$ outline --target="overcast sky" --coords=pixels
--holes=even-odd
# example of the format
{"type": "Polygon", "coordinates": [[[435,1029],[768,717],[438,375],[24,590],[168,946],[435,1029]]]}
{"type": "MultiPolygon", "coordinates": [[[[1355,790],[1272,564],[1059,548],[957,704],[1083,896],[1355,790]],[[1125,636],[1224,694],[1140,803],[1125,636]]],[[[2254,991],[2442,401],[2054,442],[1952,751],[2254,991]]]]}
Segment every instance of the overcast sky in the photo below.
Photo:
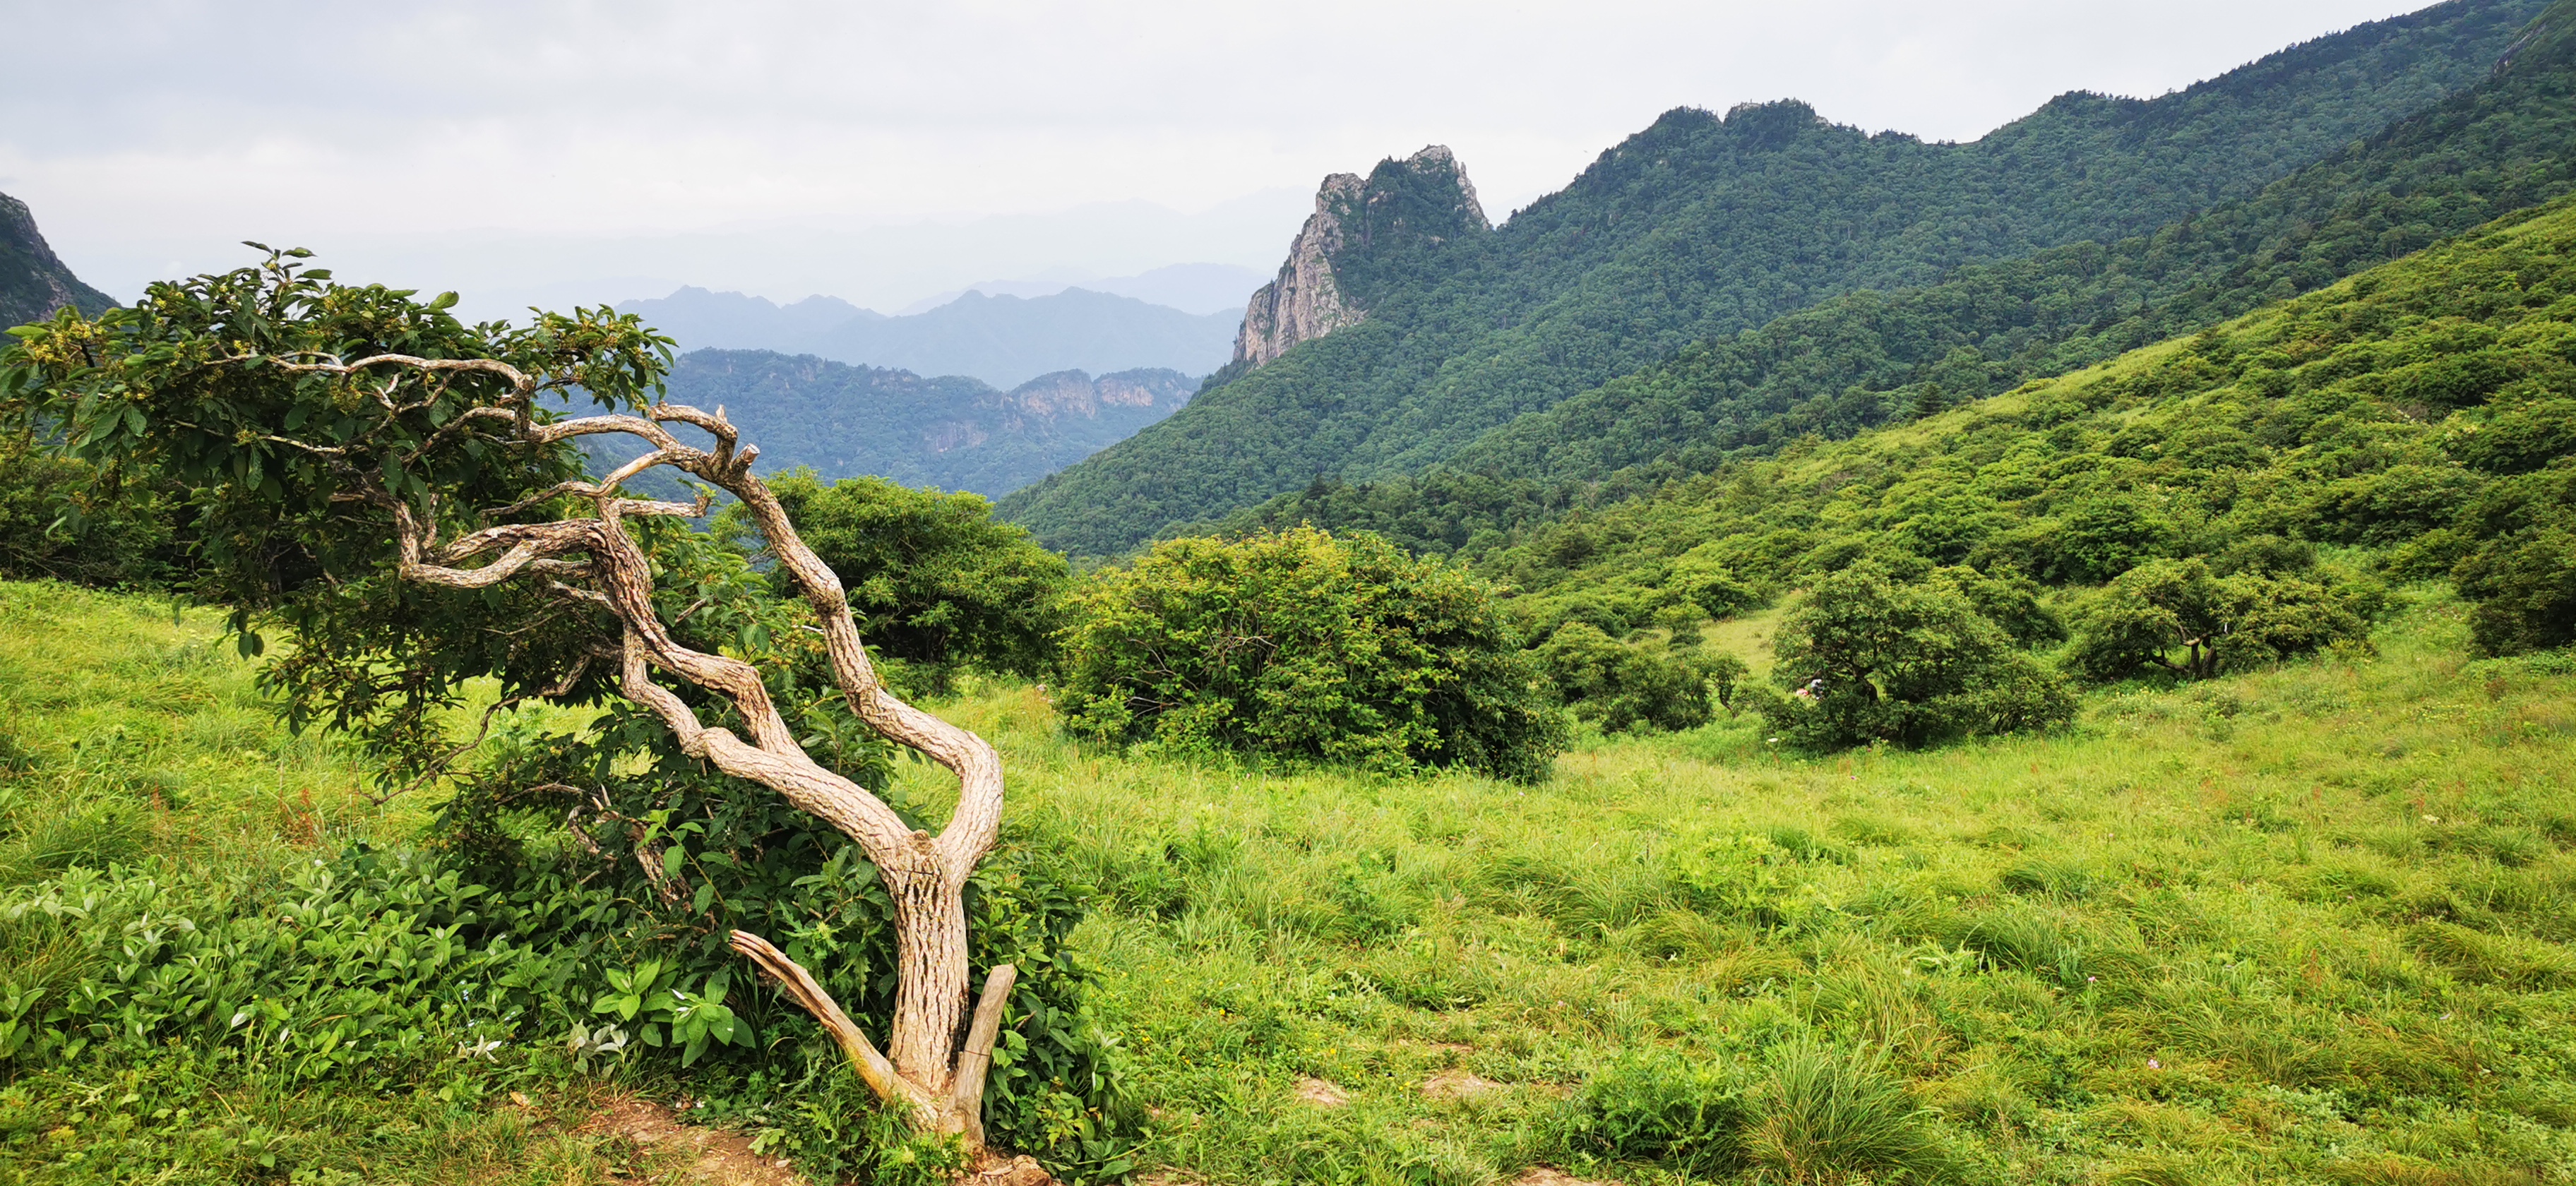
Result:
{"type": "Polygon", "coordinates": [[[1274,267],[1319,178],[1437,142],[1454,147],[1496,218],[1561,185],[1602,150],[1672,107],[1803,97],[1836,122],[1970,140],[2069,89],[2154,96],[2290,44],[2421,5],[2383,0],[1761,0],[1142,2],[581,3],[534,0],[380,3],[0,0],[14,50],[0,90],[0,190],[27,200],[59,253],[86,279],[125,298],[154,276],[238,264],[240,238],[315,246],[361,278],[466,290],[470,299],[623,300],[689,282],[789,299],[819,291],[886,308],[977,279],[1120,273],[1197,260],[1274,267]]]}

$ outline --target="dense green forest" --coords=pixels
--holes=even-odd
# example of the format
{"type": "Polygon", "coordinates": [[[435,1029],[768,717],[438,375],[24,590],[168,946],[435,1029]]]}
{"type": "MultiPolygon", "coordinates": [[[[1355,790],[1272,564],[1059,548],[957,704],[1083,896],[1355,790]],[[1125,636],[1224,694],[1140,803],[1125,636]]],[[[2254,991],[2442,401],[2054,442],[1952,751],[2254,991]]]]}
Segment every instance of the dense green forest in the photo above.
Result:
{"type": "Polygon", "coordinates": [[[1114,554],[1172,524],[1213,517],[1304,486],[1318,474],[1357,480],[1404,473],[1442,459],[1485,430],[1662,359],[1691,342],[1740,331],[1855,289],[1922,286],[1961,266],[2069,243],[2140,235],[2261,187],[2485,76],[2541,4],[2461,1],[2311,42],[2177,94],[2143,102],[2073,94],[1971,145],[1936,144],[1829,124],[1801,102],[1742,107],[1726,116],[1682,108],[1609,151],[1565,189],[1522,210],[1494,232],[1353,253],[1346,286],[1369,317],[1211,391],[1184,414],[1010,499],[1003,512],[1074,553],[1114,554]]]}
{"type": "Polygon", "coordinates": [[[1813,433],[1830,438],[2004,390],[2033,377],[2059,374],[2326,283],[2568,190],[2576,170],[2576,23],[2564,6],[2539,23],[2496,76],[2243,200],[2140,238],[2059,248],[2014,261],[1964,268],[1940,284],[1910,291],[1854,293],[1735,337],[1694,345],[1673,358],[1492,431],[1425,473],[1356,483],[1322,481],[1225,518],[1226,528],[1299,522],[1379,532],[1417,549],[1487,551],[1575,506],[1605,504],[1813,433]]]}

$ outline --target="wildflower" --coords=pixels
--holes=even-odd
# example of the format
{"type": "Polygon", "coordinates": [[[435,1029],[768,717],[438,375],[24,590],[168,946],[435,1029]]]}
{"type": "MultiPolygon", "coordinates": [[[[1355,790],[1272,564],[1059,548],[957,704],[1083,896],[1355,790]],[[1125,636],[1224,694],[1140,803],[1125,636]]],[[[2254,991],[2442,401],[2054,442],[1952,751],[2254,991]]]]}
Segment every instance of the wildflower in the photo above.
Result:
{"type": "Polygon", "coordinates": [[[2152,1070],[2160,1070],[2161,1066],[2160,1061],[2151,1057],[2147,1062],[2148,1067],[2152,1070]]]}

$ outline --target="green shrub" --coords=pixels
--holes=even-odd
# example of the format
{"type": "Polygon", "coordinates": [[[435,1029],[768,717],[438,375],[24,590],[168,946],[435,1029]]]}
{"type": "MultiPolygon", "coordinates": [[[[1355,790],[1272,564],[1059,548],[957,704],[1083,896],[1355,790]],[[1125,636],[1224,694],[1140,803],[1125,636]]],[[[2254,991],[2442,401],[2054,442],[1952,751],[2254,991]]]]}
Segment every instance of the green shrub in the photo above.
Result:
{"type": "MultiPolygon", "coordinates": [[[[718,1094],[726,1081],[803,1082],[822,1092],[843,1060],[808,1015],[781,996],[751,984],[725,937],[736,928],[767,937],[808,970],[867,1032],[887,1033],[897,990],[893,905],[881,875],[849,837],[775,796],[740,796],[721,775],[665,763],[643,778],[615,776],[636,752],[671,747],[667,733],[630,706],[604,718],[582,736],[497,737],[483,767],[442,811],[434,836],[442,867],[460,871],[481,892],[473,934],[501,934],[559,965],[527,1010],[550,1025],[623,1026],[642,1057],[694,1064],[692,1090],[718,1094]],[[691,1042],[680,1017],[653,990],[727,984],[743,1027],[734,1046],[691,1042]],[[629,995],[641,998],[642,1011],[604,1015],[601,1007],[629,995]],[[614,977],[649,965],[658,971],[627,988],[614,977]],[[578,833],[568,844],[561,830],[569,817],[578,833]]],[[[1068,948],[1093,890],[1045,855],[1056,849],[1010,826],[972,876],[965,897],[970,968],[977,972],[1008,962],[1020,970],[989,1072],[983,1119],[995,1142],[1042,1158],[1061,1178],[1102,1177],[1124,1172],[1140,1120],[1127,1103],[1113,1052],[1087,1002],[1094,973],[1068,948]]],[[[811,752],[850,777],[889,787],[885,742],[810,711],[811,752]],[[844,749],[827,736],[837,732],[865,740],[844,749]]],[[[918,822],[911,805],[887,791],[888,801],[906,821],[918,822]]]]}
{"type": "Polygon", "coordinates": [[[1610,1159],[1653,1161],[1698,1178],[1717,1178],[1740,1171],[1747,1163],[1743,1137],[1756,1115],[1742,1076],[1727,1064],[1713,1059],[1693,1059],[1659,1048],[1629,1053],[1591,1077],[1569,1102],[1560,1122],[1559,1140],[1570,1150],[1610,1159]]]}
{"type": "Polygon", "coordinates": [[[2122,574],[2080,608],[2069,661],[2078,671],[2100,680],[2120,679],[2152,667],[2193,680],[2252,669],[2368,635],[2369,592],[2297,577],[2265,575],[2255,570],[2217,576],[2203,559],[2154,561],[2122,574]]]}
{"type": "Polygon", "coordinates": [[[1067,632],[1066,680],[1058,703],[1070,729],[1107,740],[1260,754],[1395,772],[1454,765],[1516,780],[1542,777],[1564,740],[1564,724],[1482,582],[1444,561],[1411,558],[1375,536],[1341,538],[1305,528],[1235,540],[1184,538],[1159,545],[1129,569],[1109,571],[1076,598],[1079,622],[1067,632]]]}
{"type": "Polygon", "coordinates": [[[2005,631],[1982,614],[1946,571],[1871,561],[1857,563],[1818,580],[1805,605],[1785,622],[1778,638],[1775,681],[1798,694],[1762,693],[1757,706],[1784,739],[1805,748],[1832,748],[1878,741],[1917,747],[1953,738],[2049,727],[2072,719],[2077,706],[2062,677],[2014,645],[2005,631]]]}
{"type": "MultiPolygon", "coordinates": [[[[991,519],[990,504],[979,495],[910,489],[876,477],[851,478],[825,485],[806,470],[772,479],[771,488],[809,546],[839,576],[872,654],[902,661],[935,686],[959,665],[1026,675],[1041,674],[1052,662],[1071,575],[1065,559],[1040,547],[1025,529],[991,519]]],[[[740,508],[728,508],[722,526],[741,533],[749,530],[740,508]]],[[[773,575],[780,597],[796,597],[783,573],[773,575]]]]}
{"type": "Polygon", "coordinates": [[[1831,1047],[1801,1039],[1773,1049],[1757,1070],[1707,1056],[1696,1058],[1663,1048],[1628,1053],[1588,1079],[1560,1116],[1557,1138],[1568,1151],[1608,1159],[1654,1162],[1694,1179],[1716,1179],[1755,1169],[1765,1181],[1822,1182],[1854,1180],[1939,1181],[1951,1163],[1924,1113],[1885,1067],[1883,1055],[1873,1050],[1831,1047]]]}
{"type": "Polygon", "coordinates": [[[2576,640],[2576,465],[2563,460],[2547,470],[2498,481],[2460,515],[2464,532],[2476,541],[2451,572],[2461,594],[2477,603],[2470,620],[2473,642],[2486,654],[2508,654],[2559,647],[2576,640]]]}
{"type": "Polygon", "coordinates": [[[1645,728],[1675,730],[1697,727],[1712,719],[1711,681],[1718,672],[1716,664],[1691,653],[1614,640],[1586,621],[1565,622],[1533,654],[1548,683],[1580,718],[1596,722],[1607,733],[1645,728]]]}
{"type": "Polygon", "coordinates": [[[2145,561],[2171,554],[2180,534],[2177,528],[2161,516],[2125,497],[2095,496],[2073,501],[2051,520],[2034,524],[2029,540],[2034,552],[2026,569],[2045,579],[2061,583],[2091,584],[2106,581],[2145,561]]]}
{"type": "Polygon", "coordinates": [[[92,465],[0,435],[0,577],[23,579],[49,578],[93,586],[132,587],[163,585],[184,574],[174,499],[151,484],[130,479],[121,483],[104,480],[92,465]]]}

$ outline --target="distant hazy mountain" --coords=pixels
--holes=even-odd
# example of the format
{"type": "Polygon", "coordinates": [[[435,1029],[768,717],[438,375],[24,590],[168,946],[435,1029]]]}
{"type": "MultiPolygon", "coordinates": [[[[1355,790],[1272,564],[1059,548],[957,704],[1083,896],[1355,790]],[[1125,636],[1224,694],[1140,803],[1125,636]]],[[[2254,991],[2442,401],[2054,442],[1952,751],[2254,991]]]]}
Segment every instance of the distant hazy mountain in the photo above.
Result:
{"type": "Polygon", "coordinates": [[[887,317],[829,297],[813,297],[782,307],[762,298],[685,286],[667,298],[629,302],[620,306],[677,339],[685,351],[705,348],[770,350],[923,375],[964,375],[1002,389],[1057,371],[1115,372],[1136,369],[1167,369],[1197,375],[1213,371],[1229,358],[1241,313],[1236,309],[1198,316],[1138,299],[1076,288],[1035,299],[968,292],[950,303],[915,315],[887,317]]]}
{"type": "MultiPolygon", "coordinates": [[[[709,349],[683,355],[669,380],[670,400],[705,408],[723,407],[748,441],[759,446],[762,473],[809,465],[829,480],[864,474],[998,497],[1084,458],[1172,413],[1188,401],[1197,383],[1191,376],[1169,369],[1137,369],[1093,377],[1077,369],[1042,375],[1005,392],[963,375],[927,378],[902,370],[862,366],[769,351],[709,349]]],[[[600,454],[617,462],[635,454],[621,440],[600,454]]]]}
{"type": "Polygon", "coordinates": [[[113,299],[81,282],[55,255],[36,227],[29,206],[17,199],[0,193],[0,326],[14,326],[46,318],[64,305],[75,305],[93,315],[115,305],[113,299]]]}
{"type": "Polygon", "coordinates": [[[982,281],[919,301],[898,311],[898,316],[922,312],[944,305],[969,292],[1030,298],[1053,295],[1074,288],[1133,298],[1194,314],[1241,313],[1249,295],[1269,278],[1268,273],[1234,264],[1192,263],[1167,266],[1131,276],[1103,278],[982,281]]]}

